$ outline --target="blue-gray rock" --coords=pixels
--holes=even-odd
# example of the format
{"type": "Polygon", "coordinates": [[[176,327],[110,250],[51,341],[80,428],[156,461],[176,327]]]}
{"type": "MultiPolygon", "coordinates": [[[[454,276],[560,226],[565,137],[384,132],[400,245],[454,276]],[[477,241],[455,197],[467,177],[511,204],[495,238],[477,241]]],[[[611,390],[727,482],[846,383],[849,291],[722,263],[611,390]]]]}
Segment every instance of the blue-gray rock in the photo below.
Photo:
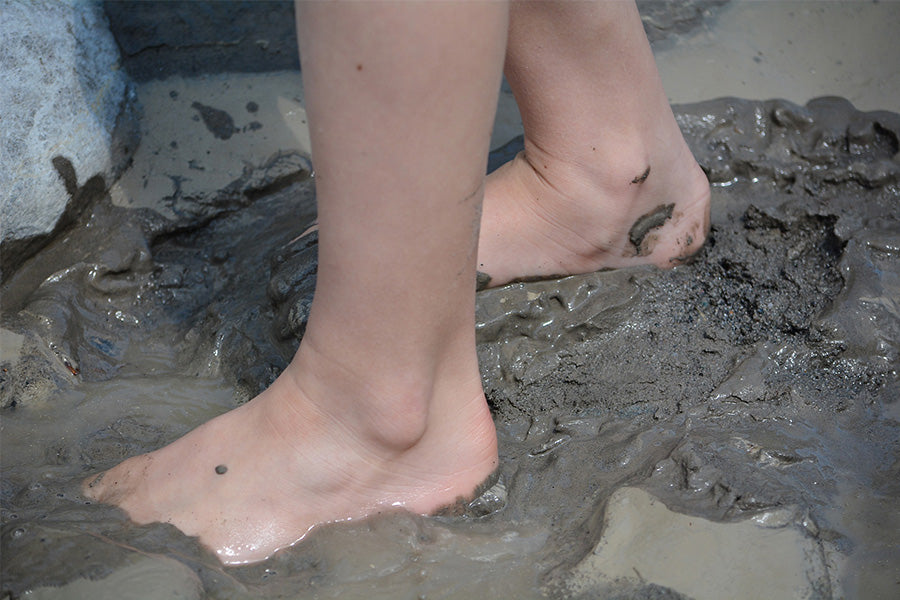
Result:
{"type": "Polygon", "coordinates": [[[137,133],[133,112],[134,101],[128,77],[120,67],[119,52],[101,7],[95,3],[75,0],[34,0],[22,1],[0,0],[0,130],[0,227],[2,231],[2,265],[5,276],[39,246],[67,212],[70,219],[77,210],[72,200],[89,201],[79,191],[91,180],[93,190],[103,190],[120,171],[134,147],[137,133]]]}

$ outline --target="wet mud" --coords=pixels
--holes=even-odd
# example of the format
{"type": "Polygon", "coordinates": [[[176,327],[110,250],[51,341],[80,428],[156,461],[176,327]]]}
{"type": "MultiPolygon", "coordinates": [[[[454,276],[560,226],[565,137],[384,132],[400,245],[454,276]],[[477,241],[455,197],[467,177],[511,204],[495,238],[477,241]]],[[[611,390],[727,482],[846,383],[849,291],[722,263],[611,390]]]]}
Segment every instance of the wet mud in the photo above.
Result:
{"type": "MultiPolygon", "coordinates": [[[[740,573],[751,573],[760,597],[847,598],[893,597],[900,579],[900,259],[900,116],[888,112],[861,113],[841,99],[827,98],[806,105],[726,99],[676,108],[677,119],[714,187],[710,239],[694,260],[669,271],[634,268],[487,289],[477,296],[477,339],[484,386],[499,430],[501,461],[497,482],[461,513],[431,518],[399,513],[318,528],[300,544],[258,565],[225,569],[193,540],[167,525],[134,526],[114,508],[89,504],[77,493],[79,480],[132,454],[152,450],[264,389],[286,365],[304,331],[316,275],[316,235],[295,238],[315,216],[314,178],[295,176],[274,187],[263,181],[222,190],[227,201],[173,197],[166,218],[152,210],[118,208],[101,194],[83,218],[31,259],[4,283],[2,323],[2,592],[8,597],[63,597],[74,589],[113,590],[125,572],[178,581],[183,597],[676,598],[742,597],[729,587],[740,573]],[[684,556],[698,558],[673,570],[664,568],[684,556]]],[[[518,152],[515,140],[492,159],[518,152]]]]}
{"type": "MultiPolygon", "coordinates": [[[[660,205],[652,211],[640,217],[632,226],[629,231],[629,241],[634,247],[638,255],[645,254],[642,245],[647,234],[652,230],[661,227],[665,222],[671,218],[674,207],[674,203],[660,205]]],[[[639,183],[644,180],[637,178],[631,183],[639,183]]]]}
{"type": "Polygon", "coordinates": [[[235,133],[235,126],[233,118],[225,111],[196,102],[192,103],[191,107],[196,110],[199,116],[208,130],[213,134],[215,138],[225,140],[229,139],[235,133]]]}

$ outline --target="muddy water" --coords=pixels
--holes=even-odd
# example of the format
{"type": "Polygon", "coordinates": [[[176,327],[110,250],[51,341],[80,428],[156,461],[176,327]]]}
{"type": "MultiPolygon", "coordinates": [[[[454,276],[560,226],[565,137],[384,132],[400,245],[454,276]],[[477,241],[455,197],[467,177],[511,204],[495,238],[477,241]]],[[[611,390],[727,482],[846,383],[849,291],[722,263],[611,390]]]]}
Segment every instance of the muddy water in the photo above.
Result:
{"type": "MultiPolygon", "coordinates": [[[[263,389],[287,363],[303,331],[316,271],[314,238],[292,241],[314,214],[313,180],[294,172],[280,184],[239,182],[223,192],[228,201],[172,197],[166,217],[149,209],[128,209],[98,197],[91,212],[4,283],[2,325],[2,591],[12,597],[119,597],[138,589],[143,597],[471,598],[478,597],[738,598],[746,597],[889,598],[900,592],[900,359],[900,118],[892,113],[862,113],[834,98],[800,107],[783,102],[718,101],[679,108],[678,119],[714,187],[711,241],[693,262],[667,272],[637,268],[510,286],[478,294],[478,355],[501,441],[500,482],[461,515],[430,518],[400,514],[321,527],[301,543],[258,565],[226,569],[192,540],[165,525],[133,526],[114,508],[89,504],[76,492],[79,479],[135,453],[152,450],[263,389]]],[[[516,151],[515,141],[496,156],[516,151]]]]}

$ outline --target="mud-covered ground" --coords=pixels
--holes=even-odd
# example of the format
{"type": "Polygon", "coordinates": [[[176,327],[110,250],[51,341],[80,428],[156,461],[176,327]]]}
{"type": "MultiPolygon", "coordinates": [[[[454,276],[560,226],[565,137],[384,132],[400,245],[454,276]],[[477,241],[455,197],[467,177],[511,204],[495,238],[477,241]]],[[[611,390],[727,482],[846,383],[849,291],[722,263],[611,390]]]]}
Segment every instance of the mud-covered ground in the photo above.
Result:
{"type": "MultiPolygon", "coordinates": [[[[79,479],[135,453],[152,450],[263,389],[285,365],[301,337],[315,278],[315,244],[291,242],[315,214],[314,183],[300,156],[277,157],[270,173],[250,170],[213,198],[172,197],[165,217],[153,210],[123,208],[100,196],[83,218],[4,283],[2,322],[2,593],[7,597],[121,597],[124,589],[150,597],[467,598],[471,597],[682,598],[892,598],[900,591],[900,179],[900,117],[890,112],[862,113],[840,99],[821,99],[801,107],[781,101],[753,102],[729,99],[677,108],[678,120],[714,186],[711,237],[695,261],[672,270],[628,269],[499,288],[478,293],[478,340],[484,385],[498,425],[501,447],[500,481],[462,515],[429,518],[402,514],[320,528],[300,544],[259,565],[226,569],[194,542],[167,525],[133,526],[114,508],[89,504],[77,493],[79,479]]],[[[515,141],[491,157],[495,162],[517,150],[515,141]]]]}

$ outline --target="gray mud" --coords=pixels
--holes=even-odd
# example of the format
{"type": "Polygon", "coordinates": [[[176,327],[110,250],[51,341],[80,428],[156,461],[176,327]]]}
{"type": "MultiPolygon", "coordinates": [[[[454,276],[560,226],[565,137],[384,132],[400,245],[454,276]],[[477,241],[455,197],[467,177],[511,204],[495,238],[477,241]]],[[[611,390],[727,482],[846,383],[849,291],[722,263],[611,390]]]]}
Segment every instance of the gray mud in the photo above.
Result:
{"type": "MultiPolygon", "coordinates": [[[[634,247],[637,254],[639,255],[647,253],[642,246],[644,239],[649,232],[664,225],[667,220],[671,218],[675,203],[669,203],[658,207],[636,220],[629,231],[629,240],[634,247]]],[[[639,183],[646,179],[649,172],[649,168],[646,174],[635,178],[631,183],[639,183]]]]}
{"type": "MultiPolygon", "coordinates": [[[[302,543],[258,565],[226,569],[194,542],[167,525],[131,526],[116,509],[88,504],[77,492],[78,480],[135,453],[152,450],[265,388],[285,366],[303,333],[316,275],[316,236],[293,239],[314,216],[314,181],[295,177],[276,187],[226,189],[227,202],[193,206],[190,198],[173,198],[171,220],[150,211],[119,208],[100,196],[86,216],[24,265],[4,284],[2,381],[2,592],[15,599],[34,589],[49,598],[108,581],[134,571],[181,582],[184,597],[450,597],[705,598],[709,592],[655,568],[675,559],[634,554],[634,574],[614,575],[603,551],[633,507],[655,502],[661,525],[641,535],[653,547],[688,556],[737,551],[732,562],[694,576],[721,591],[735,572],[752,572],[762,591],[786,578],[754,551],[754,530],[805,565],[792,598],[894,598],[900,578],[900,358],[900,117],[890,112],[862,113],[831,97],[801,107],[783,101],[755,102],[726,99],[677,108],[677,119],[714,186],[711,238],[695,259],[670,271],[626,269],[486,290],[477,295],[478,349],[485,389],[498,425],[501,457],[499,482],[460,515],[429,518],[402,514],[319,528],[302,543]],[[688,549],[688,534],[653,538],[685,515],[722,537],[688,549]]],[[[515,141],[494,156],[517,152],[515,141]]]]}

